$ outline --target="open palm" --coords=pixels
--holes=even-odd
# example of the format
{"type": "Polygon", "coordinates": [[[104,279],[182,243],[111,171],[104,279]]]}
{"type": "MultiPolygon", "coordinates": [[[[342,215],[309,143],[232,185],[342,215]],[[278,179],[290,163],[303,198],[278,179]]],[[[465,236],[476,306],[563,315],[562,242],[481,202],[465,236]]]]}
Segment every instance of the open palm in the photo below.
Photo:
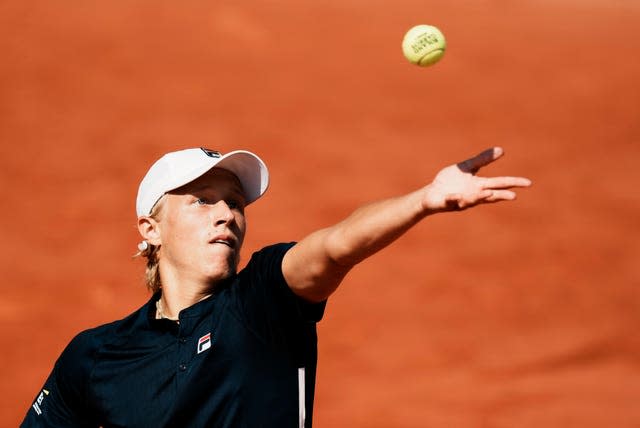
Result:
{"type": "Polygon", "coordinates": [[[516,187],[528,187],[532,182],[524,177],[480,177],[476,175],[479,169],[493,162],[502,156],[504,152],[499,146],[484,151],[476,156],[457,164],[446,167],[439,172],[430,185],[425,187],[425,196],[423,202],[424,207],[429,210],[438,211],[462,210],[483,203],[496,202],[506,200],[512,200],[516,198],[515,192],[509,189],[516,187]]]}

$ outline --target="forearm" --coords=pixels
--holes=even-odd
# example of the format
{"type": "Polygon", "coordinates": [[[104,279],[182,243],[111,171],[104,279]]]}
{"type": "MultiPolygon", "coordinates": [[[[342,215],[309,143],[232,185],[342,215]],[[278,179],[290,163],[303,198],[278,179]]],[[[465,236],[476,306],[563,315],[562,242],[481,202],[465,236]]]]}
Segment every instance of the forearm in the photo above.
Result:
{"type": "Polygon", "coordinates": [[[376,202],[360,207],[344,220],[332,226],[314,232],[302,240],[287,253],[283,262],[283,272],[290,287],[296,294],[310,301],[320,301],[326,299],[337,287],[352,267],[393,242],[431,212],[422,207],[422,190],[405,195],[376,202]]]}
{"type": "Polygon", "coordinates": [[[324,248],[328,257],[338,265],[350,268],[392,243],[431,212],[423,207],[423,189],[401,196],[379,201],[360,207],[344,220],[325,230],[324,248]]]}

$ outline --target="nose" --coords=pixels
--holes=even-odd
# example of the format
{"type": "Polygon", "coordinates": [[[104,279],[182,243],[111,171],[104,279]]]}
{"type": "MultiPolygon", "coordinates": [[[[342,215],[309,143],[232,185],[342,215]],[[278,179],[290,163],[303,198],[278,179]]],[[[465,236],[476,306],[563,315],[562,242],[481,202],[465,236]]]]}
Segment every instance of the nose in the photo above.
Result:
{"type": "Polygon", "coordinates": [[[232,223],[235,219],[235,215],[228,205],[224,200],[219,200],[215,205],[214,218],[214,222],[216,226],[221,225],[232,223]]]}

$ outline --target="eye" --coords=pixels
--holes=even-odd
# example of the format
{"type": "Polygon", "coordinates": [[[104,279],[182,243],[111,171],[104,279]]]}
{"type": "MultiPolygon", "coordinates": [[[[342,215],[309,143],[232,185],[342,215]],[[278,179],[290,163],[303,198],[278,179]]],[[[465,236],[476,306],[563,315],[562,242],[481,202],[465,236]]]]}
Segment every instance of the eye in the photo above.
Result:
{"type": "Polygon", "coordinates": [[[209,202],[204,198],[200,197],[201,198],[198,198],[193,202],[197,205],[205,205],[209,202]]]}
{"type": "Polygon", "coordinates": [[[234,210],[238,210],[242,211],[244,209],[244,205],[241,201],[234,199],[229,199],[224,201],[226,202],[226,203],[230,209],[234,210]]]}

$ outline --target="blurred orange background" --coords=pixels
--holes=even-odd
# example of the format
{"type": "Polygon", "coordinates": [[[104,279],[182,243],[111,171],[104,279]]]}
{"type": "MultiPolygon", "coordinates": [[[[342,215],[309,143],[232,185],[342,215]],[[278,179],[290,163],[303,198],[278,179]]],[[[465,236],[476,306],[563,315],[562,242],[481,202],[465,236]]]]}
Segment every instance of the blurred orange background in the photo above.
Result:
{"type": "Polygon", "coordinates": [[[621,0],[504,1],[444,2],[403,0],[385,1],[260,2],[136,0],[82,1],[6,0],[0,3],[0,185],[2,204],[0,227],[0,426],[18,426],[64,345],[79,331],[126,315],[147,301],[142,261],[132,259],[137,243],[134,202],[139,181],[153,161],[165,152],[199,145],[222,151],[241,148],[257,152],[270,166],[272,181],[267,196],[248,209],[249,231],[243,257],[269,243],[292,240],[337,221],[365,202],[410,191],[427,183],[440,168],[494,145],[504,146],[507,155],[483,173],[530,176],[535,186],[519,192],[519,201],[429,218],[392,246],[358,266],[330,300],[324,320],[319,325],[319,362],[314,421],[316,427],[640,427],[639,249],[640,185],[640,3],[621,0]],[[448,52],[439,64],[426,70],[409,64],[401,55],[400,42],[408,28],[421,23],[437,25],[447,36],[448,52]]]}

